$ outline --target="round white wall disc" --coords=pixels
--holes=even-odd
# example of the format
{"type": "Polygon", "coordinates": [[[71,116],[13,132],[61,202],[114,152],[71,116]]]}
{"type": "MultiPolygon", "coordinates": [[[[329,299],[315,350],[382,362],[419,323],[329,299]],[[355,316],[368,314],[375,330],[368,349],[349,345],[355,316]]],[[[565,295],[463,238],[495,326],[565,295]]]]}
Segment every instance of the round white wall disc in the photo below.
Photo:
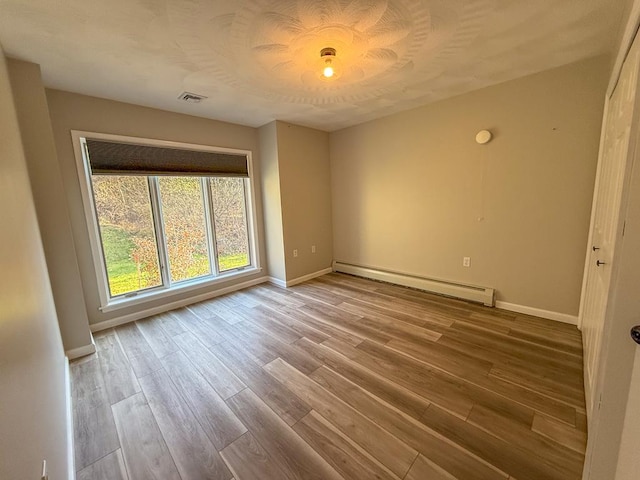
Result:
{"type": "Polygon", "coordinates": [[[489,142],[492,138],[492,134],[490,131],[486,130],[481,130],[483,131],[478,132],[476,136],[476,142],[480,144],[485,144],[489,142]]]}

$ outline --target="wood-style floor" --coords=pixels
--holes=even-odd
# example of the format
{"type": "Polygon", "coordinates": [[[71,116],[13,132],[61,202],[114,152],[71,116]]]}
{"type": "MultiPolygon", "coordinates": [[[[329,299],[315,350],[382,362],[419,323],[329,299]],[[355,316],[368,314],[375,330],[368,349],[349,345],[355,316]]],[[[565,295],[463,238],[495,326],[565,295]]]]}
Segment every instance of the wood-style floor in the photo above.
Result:
{"type": "Polygon", "coordinates": [[[285,290],[265,284],[96,334],[97,354],[72,363],[76,466],[79,480],[194,479],[258,480],[330,479],[483,480],[487,479],[568,480],[581,478],[586,435],[580,335],[576,327],[445,298],[336,273],[285,290]]]}

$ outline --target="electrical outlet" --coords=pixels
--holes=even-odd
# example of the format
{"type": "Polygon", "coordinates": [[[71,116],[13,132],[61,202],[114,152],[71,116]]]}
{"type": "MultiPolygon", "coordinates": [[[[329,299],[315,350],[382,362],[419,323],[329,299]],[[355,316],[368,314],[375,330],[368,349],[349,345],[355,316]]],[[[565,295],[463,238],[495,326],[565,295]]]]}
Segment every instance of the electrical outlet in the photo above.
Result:
{"type": "Polygon", "coordinates": [[[463,266],[466,267],[470,267],[470,257],[463,257],[463,266]]]}
{"type": "Polygon", "coordinates": [[[299,250],[295,249],[293,251],[293,257],[298,257],[298,251],[299,250]]]}
{"type": "Polygon", "coordinates": [[[316,247],[317,246],[313,245],[311,247],[311,253],[314,254],[316,253],[316,247]]]}

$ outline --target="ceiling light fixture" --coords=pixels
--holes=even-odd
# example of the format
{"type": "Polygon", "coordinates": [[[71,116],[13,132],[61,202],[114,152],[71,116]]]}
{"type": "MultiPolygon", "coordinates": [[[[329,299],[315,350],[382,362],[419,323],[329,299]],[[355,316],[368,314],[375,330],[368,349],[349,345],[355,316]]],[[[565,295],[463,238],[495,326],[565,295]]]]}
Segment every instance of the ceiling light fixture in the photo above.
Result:
{"type": "Polygon", "coordinates": [[[320,53],[321,58],[324,60],[323,76],[327,78],[331,78],[334,74],[334,68],[332,63],[336,56],[336,49],[328,47],[322,49],[320,53]]]}

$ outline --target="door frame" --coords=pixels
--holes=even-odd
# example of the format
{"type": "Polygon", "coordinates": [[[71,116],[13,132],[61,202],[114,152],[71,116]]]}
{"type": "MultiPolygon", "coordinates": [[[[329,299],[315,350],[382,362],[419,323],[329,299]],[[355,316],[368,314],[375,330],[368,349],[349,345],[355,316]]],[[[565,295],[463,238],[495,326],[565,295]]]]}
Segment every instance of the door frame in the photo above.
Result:
{"type": "MultiPolygon", "coordinates": [[[[591,209],[590,224],[586,249],[583,277],[578,317],[578,329],[582,331],[584,322],[584,317],[585,301],[590,272],[591,268],[593,237],[597,203],[604,152],[603,150],[605,141],[607,123],[609,115],[609,108],[610,98],[617,82],[617,79],[610,93],[608,88],[605,97],[603,118],[601,132],[598,158],[592,203],[591,209]]],[[[590,401],[593,394],[592,388],[593,382],[588,381],[588,375],[586,358],[586,354],[583,358],[583,382],[585,393],[587,413],[588,417],[593,413],[589,409],[590,401]]],[[[603,349],[601,348],[599,355],[603,358],[603,349]]],[[[602,340],[600,341],[604,343],[604,330],[602,340]]],[[[616,79],[619,77],[619,71],[616,79]]]]}
{"type": "Polygon", "coordinates": [[[606,131],[606,123],[608,119],[609,102],[612,95],[621,75],[623,64],[631,47],[637,31],[640,26],[640,0],[632,0],[633,2],[625,27],[624,31],[616,56],[605,95],[604,111],[600,139],[598,158],[591,212],[587,246],[579,310],[578,328],[581,329],[582,325],[584,309],[584,298],[586,289],[590,255],[593,236],[593,227],[595,215],[595,209],[599,184],[603,153],[603,148],[606,131]]]}
{"type": "MultiPolygon", "coordinates": [[[[630,382],[630,372],[621,371],[625,365],[625,358],[609,348],[609,343],[613,335],[624,335],[625,326],[620,323],[625,321],[617,315],[615,290],[618,283],[618,270],[622,248],[623,235],[618,235],[612,263],[611,283],[605,316],[606,320],[603,327],[601,348],[598,360],[599,365],[597,378],[593,382],[593,391],[584,391],[587,395],[600,394],[596,406],[590,414],[589,423],[590,428],[582,480],[598,480],[604,478],[614,478],[617,465],[619,445],[611,442],[621,437],[630,382]],[[616,394],[611,397],[602,393],[614,389],[616,394]]],[[[593,235],[593,225],[603,153],[603,143],[608,115],[609,100],[619,80],[623,64],[635,38],[640,24],[640,0],[633,0],[606,93],[600,147],[586,256],[579,315],[579,329],[583,320],[585,296],[593,235]]],[[[630,193],[629,185],[634,162],[636,170],[640,168],[640,132],[631,132],[631,141],[635,143],[635,148],[629,150],[621,200],[619,221],[622,228],[628,206],[630,193]]],[[[585,373],[585,390],[589,388],[585,373]]]]}

